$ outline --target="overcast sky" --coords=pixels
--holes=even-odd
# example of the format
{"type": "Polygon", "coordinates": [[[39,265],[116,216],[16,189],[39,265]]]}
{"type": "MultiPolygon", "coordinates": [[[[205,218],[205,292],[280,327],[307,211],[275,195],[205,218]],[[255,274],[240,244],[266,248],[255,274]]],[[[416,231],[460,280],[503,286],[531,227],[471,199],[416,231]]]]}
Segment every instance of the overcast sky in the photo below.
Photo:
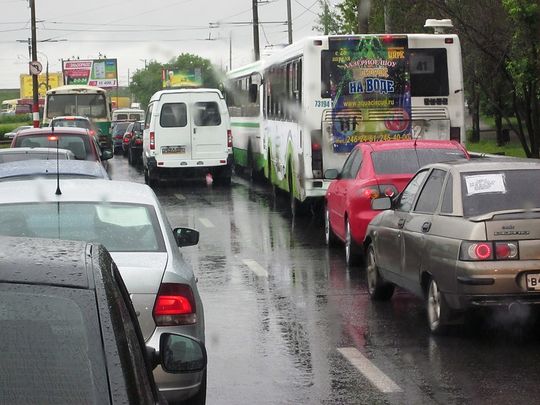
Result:
{"type": "MultiPolygon", "coordinates": [[[[144,61],[155,60],[163,64],[184,51],[197,54],[224,68],[229,66],[229,36],[232,36],[233,56],[233,68],[252,61],[253,50],[252,27],[248,25],[242,26],[233,23],[252,21],[252,0],[36,0],[37,35],[38,43],[38,57],[44,67],[48,58],[50,72],[61,71],[61,60],[70,58],[91,59],[104,55],[108,58],[118,58],[120,85],[127,85],[128,73],[144,67],[144,61]],[[219,28],[209,29],[210,23],[219,23],[219,28]]],[[[28,47],[25,41],[30,35],[30,11],[27,0],[0,0],[0,88],[19,88],[19,74],[28,72],[28,47]]],[[[259,21],[268,23],[260,27],[261,50],[268,44],[281,44],[287,42],[287,25],[270,23],[275,22],[285,22],[287,18],[286,8],[287,0],[259,0],[259,21]]],[[[315,33],[313,29],[320,9],[318,0],[291,0],[293,20],[293,40],[315,33]]]]}

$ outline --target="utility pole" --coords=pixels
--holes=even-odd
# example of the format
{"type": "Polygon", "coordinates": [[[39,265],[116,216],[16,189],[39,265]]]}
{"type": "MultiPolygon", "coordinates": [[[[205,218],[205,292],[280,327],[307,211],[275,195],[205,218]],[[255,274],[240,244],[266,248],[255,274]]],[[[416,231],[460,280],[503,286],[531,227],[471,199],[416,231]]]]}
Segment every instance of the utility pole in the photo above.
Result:
{"type": "Polygon", "coordinates": [[[288,43],[291,44],[293,43],[292,28],[292,19],[291,4],[291,0],[287,0],[287,15],[288,35],[288,43]]]}
{"type": "Polygon", "coordinates": [[[255,61],[258,61],[260,59],[259,38],[259,30],[258,7],[258,0],[252,0],[253,16],[253,31],[254,49],[254,53],[255,61]]]}
{"type": "MultiPolygon", "coordinates": [[[[39,112],[39,104],[38,81],[38,75],[31,72],[29,73],[32,74],[33,92],[33,106],[32,110],[33,122],[33,126],[38,129],[40,121],[39,112]]],[[[31,11],[31,22],[32,62],[37,62],[37,47],[36,28],[35,5],[35,0],[29,0],[31,11]]]]}
{"type": "Polygon", "coordinates": [[[233,70],[232,69],[232,29],[229,34],[229,71],[233,70]]]}

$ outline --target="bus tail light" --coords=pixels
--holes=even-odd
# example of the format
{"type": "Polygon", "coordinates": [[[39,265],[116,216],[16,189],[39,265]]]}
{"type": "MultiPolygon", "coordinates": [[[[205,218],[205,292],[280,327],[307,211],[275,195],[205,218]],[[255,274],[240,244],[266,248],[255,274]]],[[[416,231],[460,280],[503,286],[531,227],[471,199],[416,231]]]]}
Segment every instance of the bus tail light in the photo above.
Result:
{"type": "Polygon", "coordinates": [[[450,130],[450,140],[454,140],[458,142],[460,142],[461,138],[460,132],[460,128],[458,127],[451,127],[450,130]]]}
{"type": "Polygon", "coordinates": [[[195,302],[192,290],[189,285],[177,283],[162,283],[159,290],[154,306],[152,314],[155,322],[157,326],[171,326],[191,324],[195,324],[197,321],[195,310],[195,302]]]}
{"type": "Polygon", "coordinates": [[[228,148],[232,148],[232,132],[229,128],[227,131],[227,146],[228,148]]]}
{"type": "Polygon", "coordinates": [[[149,147],[151,150],[155,150],[155,132],[151,131],[149,135],[149,147]]]}
{"type": "Polygon", "coordinates": [[[322,147],[320,143],[312,139],[312,164],[313,178],[322,178],[323,166],[322,147]]]}

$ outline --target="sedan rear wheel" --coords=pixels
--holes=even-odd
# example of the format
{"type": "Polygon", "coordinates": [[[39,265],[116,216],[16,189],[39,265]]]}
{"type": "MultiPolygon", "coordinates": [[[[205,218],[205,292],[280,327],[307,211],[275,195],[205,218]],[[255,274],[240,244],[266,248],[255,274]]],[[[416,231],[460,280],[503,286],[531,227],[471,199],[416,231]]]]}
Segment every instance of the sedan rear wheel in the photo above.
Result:
{"type": "Polygon", "coordinates": [[[347,266],[351,266],[357,264],[359,260],[358,248],[352,237],[351,232],[350,224],[347,218],[346,220],[345,227],[345,258],[347,266]]]}
{"type": "Polygon", "coordinates": [[[325,242],[328,247],[332,247],[336,245],[337,239],[334,233],[331,228],[330,222],[329,211],[327,206],[325,206],[325,214],[324,212],[325,218],[324,216],[325,222],[325,242]]]}
{"type": "Polygon", "coordinates": [[[452,312],[448,305],[435,280],[431,278],[429,286],[426,303],[427,307],[427,314],[430,331],[435,334],[442,334],[447,330],[448,322],[452,312]]]}
{"type": "Polygon", "coordinates": [[[393,284],[385,282],[380,275],[378,269],[375,258],[374,248],[372,244],[370,244],[367,250],[367,263],[366,267],[368,287],[368,292],[372,300],[388,300],[392,297],[395,288],[393,284]]]}

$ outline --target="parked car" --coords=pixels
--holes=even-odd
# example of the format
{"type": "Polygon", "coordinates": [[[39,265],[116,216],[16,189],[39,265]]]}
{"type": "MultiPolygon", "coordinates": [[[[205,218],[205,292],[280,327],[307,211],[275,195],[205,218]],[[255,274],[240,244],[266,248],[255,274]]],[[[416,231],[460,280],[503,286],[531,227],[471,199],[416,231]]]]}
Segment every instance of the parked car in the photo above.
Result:
{"type": "Polygon", "coordinates": [[[164,403],[157,390],[151,370],[158,362],[166,369],[174,373],[205,369],[206,357],[204,346],[193,338],[171,333],[161,334],[159,349],[145,345],[129,295],[118,271],[108,252],[99,244],[43,239],[1,237],[2,253],[0,260],[0,300],[3,309],[0,318],[0,334],[2,373],[0,380],[0,391],[8,403],[42,403],[151,404],[164,403]]]}
{"type": "Polygon", "coordinates": [[[133,165],[138,162],[141,158],[142,154],[143,142],[143,135],[144,121],[138,121],[130,124],[126,130],[123,141],[124,156],[127,155],[129,163],[133,165]]]}
{"type": "Polygon", "coordinates": [[[55,177],[58,173],[61,179],[72,178],[91,178],[110,179],[108,173],[100,162],[94,161],[68,160],[27,160],[23,161],[17,161],[5,163],[0,163],[0,181],[22,180],[26,180],[34,178],[55,177]]]}
{"type": "Polygon", "coordinates": [[[90,118],[83,116],[56,116],[49,122],[49,126],[59,127],[80,128],[87,129],[90,135],[94,136],[101,148],[106,149],[109,147],[106,147],[108,140],[107,134],[103,134],[99,128],[90,118]]]}
{"type": "Polygon", "coordinates": [[[112,151],[108,150],[101,150],[95,137],[90,134],[87,129],[77,128],[54,128],[54,134],[50,126],[43,128],[36,128],[24,130],[18,133],[12,141],[11,148],[24,147],[44,147],[53,148],[57,147],[70,150],[74,153],[76,159],[83,160],[99,161],[101,162],[109,159],[113,157],[112,151]]]}
{"type": "Polygon", "coordinates": [[[13,139],[14,136],[20,131],[26,129],[32,128],[32,126],[28,125],[22,125],[24,126],[20,126],[11,131],[4,134],[4,138],[7,139],[13,139]]]}
{"type": "Polygon", "coordinates": [[[232,165],[232,139],[229,115],[223,95],[218,89],[200,89],[187,89],[165,90],[157,92],[151,97],[146,116],[143,137],[143,146],[142,159],[144,170],[145,182],[151,186],[163,179],[170,179],[200,176],[202,178],[209,173],[213,176],[215,183],[230,184],[232,165]]]}
{"type": "Polygon", "coordinates": [[[124,135],[126,132],[126,130],[131,123],[126,121],[127,122],[117,122],[113,129],[112,128],[113,149],[115,154],[119,153],[123,148],[123,141],[124,135]]]}
{"type": "Polygon", "coordinates": [[[332,245],[339,240],[345,244],[345,258],[348,265],[352,264],[359,258],[368,223],[378,212],[371,209],[371,200],[382,195],[393,196],[398,194],[421,166],[431,163],[460,159],[468,159],[468,154],[461,144],[454,141],[436,141],[420,140],[371,142],[359,143],[352,151],[340,172],[334,169],[325,170],[325,178],[333,180],[326,191],[324,216],[325,222],[325,239],[328,246],[332,245]]]}
{"type": "MultiPolygon", "coordinates": [[[[154,192],[147,185],[128,182],[79,179],[61,179],[59,183],[60,193],[56,193],[57,179],[41,179],[18,182],[0,182],[0,234],[90,241],[103,244],[110,253],[121,273],[134,305],[146,344],[157,349],[163,333],[170,332],[188,335],[204,343],[204,319],[203,308],[192,269],[185,263],[178,247],[198,244],[198,232],[183,227],[172,230],[154,192]]],[[[206,371],[181,374],[168,374],[159,365],[154,371],[154,376],[161,392],[170,401],[178,401],[191,398],[194,403],[204,403],[206,392],[206,371]]]]}
{"type": "Polygon", "coordinates": [[[33,148],[23,147],[18,148],[12,148],[0,149],[0,163],[3,163],[26,160],[54,160],[58,159],[63,160],[72,160],[76,158],[74,154],[71,150],[56,148],[45,148],[37,147],[33,148]]]}
{"type": "Polygon", "coordinates": [[[483,159],[467,162],[457,162],[434,164],[422,168],[413,178],[400,195],[392,200],[388,197],[372,200],[373,209],[388,209],[375,217],[368,226],[366,237],[368,289],[372,299],[390,299],[396,285],[410,291],[426,300],[429,328],[434,333],[442,333],[449,324],[460,320],[460,315],[473,308],[488,307],[510,307],[518,305],[540,305],[540,188],[536,187],[540,180],[540,163],[529,160],[507,159],[483,159]]]}

